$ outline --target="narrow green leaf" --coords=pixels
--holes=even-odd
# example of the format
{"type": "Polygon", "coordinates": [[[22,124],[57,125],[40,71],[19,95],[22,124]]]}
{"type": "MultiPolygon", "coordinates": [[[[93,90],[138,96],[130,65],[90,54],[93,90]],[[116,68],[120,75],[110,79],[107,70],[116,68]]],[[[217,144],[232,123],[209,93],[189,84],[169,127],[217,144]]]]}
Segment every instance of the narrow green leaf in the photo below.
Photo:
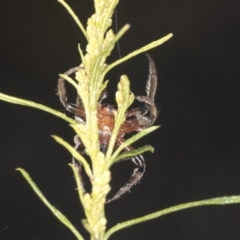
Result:
{"type": "Polygon", "coordinates": [[[130,91],[130,83],[127,77],[128,76],[122,75],[120,81],[118,85],[118,90],[116,93],[116,100],[118,107],[117,114],[116,112],[115,118],[115,122],[113,131],[111,137],[106,155],[106,162],[108,162],[111,156],[116,140],[121,124],[124,122],[125,118],[125,114],[128,108],[132,103],[134,101],[134,97],[132,93],[130,91]]]}
{"type": "MultiPolygon", "coordinates": [[[[120,38],[130,29],[130,25],[128,24],[127,24],[123,26],[120,30],[114,37],[107,45],[103,51],[108,56],[113,48],[117,41],[119,41],[120,38]]],[[[105,77],[105,74],[109,71],[104,71],[103,77],[104,75],[105,77]]]]}
{"type": "Polygon", "coordinates": [[[85,66],[84,59],[84,55],[82,50],[80,44],[78,44],[78,49],[80,56],[80,57],[82,61],[83,66],[85,66]]]}
{"type": "Polygon", "coordinates": [[[72,155],[72,156],[76,159],[83,165],[86,172],[90,179],[92,178],[92,173],[89,165],[85,159],[80,155],[78,151],[68,143],[61,138],[57,136],[53,135],[52,136],[56,141],[67,149],[72,155]]]}
{"type": "Polygon", "coordinates": [[[65,215],[64,215],[48,201],[37,186],[33,181],[29,175],[24,169],[18,168],[16,170],[21,172],[21,173],[26,180],[32,188],[34,191],[42,201],[51,211],[66,227],[70,229],[73,234],[75,235],[78,240],[84,240],[80,233],[77,230],[67,218],[65,215]]]}
{"type": "Polygon", "coordinates": [[[46,106],[27,100],[15,97],[1,93],[0,94],[0,99],[2,100],[10,103],[17,104],[25,106],[31,107],[42,110],[43,111],[50,113],[72,124],[76,122],[71,118],[68,117],[64,114],[46,106]]]}
{"type": "Polygon", "coordinates": [[[78,193],[79,195],[80,203],[84,204],[83,197],[85,190],[83,186],[83,183],[81,181],[80,177],[79,177],[77,169],[75,168],[73,164],[69,164],[69,165],[72,169],[72,170],[74,173],[75,181],[76,179],[78,193]]]}
{"type": "Polygon", "coordinates": [[[147,151],[149,151],[153,152],[154,150],[154,148],[152,146],[148,145],[142,147],[126,152],[125,152],[117,156],[116,159],[114,159],[113,163],[115,163],[123,159],[129,158],[135,156],[139,155],[147,151]]]}
{"type": "Polygon", "coordinates": [[[122,229],[129,227],[133,225],[151,220],[162,216],[167,214],[185,209],[207,205],[222,205],[235,204],[240,203],[240,195],[238,196],[229,196],[214,198],[206,200],[197,201],[181,204],[162,210],[146,215],[145,216],[130,220],[120,223],[108,230],[105,235],[103,239],[106,240],[114,233],[122,229]]]}
{"type": "MultiPolygon", "coordinates": [[[[101,19],[100,32],[100,33],[103,37],[106,31],[109,27],[108,23],[110,18],[111,18],[114,12],[114,9],[118,3],[118,0],[111,0],[109,5],[106,7],[106,11],[105,15],[101,17],[101,19]]],[[[96,9],[97,4],[99,4],[103,5],[102,2],[98,1],[98,3],[96,0],[95,4],[95,8],[96,14],[99,14],[97,7],[96,9]]]]}
{"type": "Polygon", "coordinates": [[[100,91],[100,95],[97,97],[99,98],[102,93],[106,88],[108,84],[109,80],[105,80],[102,85],[100,91]]]}
{"type": "Polygon", "coordinates": [[[80,20],[79,19],[72,10],[67,3],[63,0],[58,0],[58,2],[62,4],[73,18],[79,27],[86,38],[88,41],[88,37],[86,32],[80,20]]]}
{"type": "Polygon", "coordinates": [[[68,76],[64,74],[60,74],[58,75],[67,81],[72,85],[74,86],[77,91],[78,89],[78,85],[73,79],[68,76]]]}
{"type": "Polygon", "coordinates": [[[126,33],[126,31],[130,29],[130,25],[128,24],[126,24],[126,26],[125,24],[115,36],[114,39],[110,42],[107,50],[112,46],[114,46],[119,39],[126,33]]]}
{"type": "Polygon", "coordinates": [[[154,131],[160,127],[161,126],[152,126],[150,127],[145,129],[139,132],[133,136],[122,143],[113,154],[110,159],[108,163],[108,167],[110,167],[113,163],[114,160],[122,150],[136,141],[146,135],[154,131]]]}
{"type": "Polygon", "coordinates": [[[174,35],[171,33],[167,35],[158,40],[154,41],[149,44],[148,44],[141,48],[136,50],[122,58],[118,60],[107,66],[107,68],[105,70],[104,75],[111,69],[116,66],[135,56],[141,53],[145,52],[162,44],[171,38],[174,35]]]}

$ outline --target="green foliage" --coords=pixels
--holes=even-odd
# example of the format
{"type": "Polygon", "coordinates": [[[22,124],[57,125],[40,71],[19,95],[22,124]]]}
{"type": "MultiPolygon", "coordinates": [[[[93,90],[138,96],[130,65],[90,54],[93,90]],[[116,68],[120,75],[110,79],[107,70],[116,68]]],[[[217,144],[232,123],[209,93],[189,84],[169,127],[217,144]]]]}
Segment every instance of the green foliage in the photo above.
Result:
{"type": "MultiPolygon", "coordinates": [[[[121,223],[106,232],[106,222],[104,207],[107,195],[110,190],[110,167],[115,163],[122,159],[135,156],[147,151],[155,150],[149,145],[138,148],[122,154],[122,150],[147,134],[157,129],[160,126],[152,126],[136,134],[125,142],[114,151],[114,146],[120,126],[125,121],[125,113],[134,100],[134,97],[130,90],[130,83],[127,76],[122,76],[118,85],[118,90],[116,94],[117,109],[115,117],[115,124],[107,151],[106,156],[101,152],[99,146],[97,119],[97,106],[98,100],[103,91],[107,86],[108,82],[105,78],[106,74],[114,67],[136,55],[147,51],[160,45],[172,37],[172,33],[143,47],[108,65],[105,62],[117,42],[129,28],[127,24],[115,35],[110,27],[112,23],[112,16],[118,0],[94,0],[95,12],[88,20],[86,28],[84,26],[64,0],[58,0],[67,10],[79,27],[88,42],[84,52],[79,45],[78,48],[82,63],[76,74],[75,80],[65,75],[59,75],[74,86],[83,103],[86,114],[86,124],[80,124],[60,112],[40,104],[10,96],[0,93],[0,99],[12,103],[36,108],[50,113],[67,121],[82,141],[91,160],[92,169],[85,158],[69,144],[58,136],[52,136],[56,141],[67,149],[75,159],[81,162],[92,184],[92,193],[85,193],[77,171],[72,164],[70,164],[75,176],[80,201],[84,209],[86,219],[81,220],[84,226],[91,236],[91,239],[107,239],[114,233],[129,226],[156,218],[166,214],[187,208],[205,205],[216,204],[231,204],[240,202],[240,196],[225,197],[206,200],[179,205],[138,218],[121,223]]],[[[82,240],[82,236],[65,216],[51,204],[48,201],[30,177],[27,172],[20,168],[18,168],[31,187],[43,202],[62,223],[70,229],[77,239],[82,240]]]]}

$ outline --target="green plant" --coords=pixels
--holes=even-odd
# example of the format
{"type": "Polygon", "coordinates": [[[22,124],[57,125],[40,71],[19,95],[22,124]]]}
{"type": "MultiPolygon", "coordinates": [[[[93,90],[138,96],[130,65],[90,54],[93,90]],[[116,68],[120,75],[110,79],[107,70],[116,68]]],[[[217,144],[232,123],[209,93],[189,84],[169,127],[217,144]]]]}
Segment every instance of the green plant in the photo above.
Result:
{"type": "MultiPolygon", "coordinates": [[[[110,172],[109,170],[113,163],[120,159],[118,154],[123,147],[129,145],[159,127],[154,126],[144,130],[134,136],[127,141],[114,152],[114,145],[119,128],[124,119],[125,113],[133,100],[133,95],[130,91],[130,84],[127,76],[122,76],[118,85],[118,91],[116,94],[116,99],[118,110],[116,116],[114,129],[106,155],[99,150],[97,120],[97,103],[100,95],[106,87],[108,82],[105,78],[106,74],[114,67],[136,55],[149,50],[161,44],[171,38],[172,34],[166,36],[143,47],[108,65],[105,64],[105,60],[110,54],[114,46],[119,39],[129,29],[129,25],[125,26],[115,35],[110,28],[111,24],[111,18],[118,1],[114,0],[95,0],[95,13],[89,18],[86,30],[67,4],[62,0],[58,1],[66,8],[73,18],[86,38],[88,42],[85,53],[79,45],[79,52],[84,68],[81,68],[76,74],[76,81],[65,75],[60,75],[76,88],[78,94],[82,100],[86,113],[86,124],[82,125],[77,123],[72,119],[61,113],[43,105],[10,96],[0,93],[0,98],[5,101],[13,103],[37,108],[55,115],[67,121],[81,139],[92,161],[92,169],[82,155],[81,155],[69,144],[57,136],[53,136],[55,140],[65,147],[83,166],[92,183],[92,190],[91,194],[85,194],[83,190],[75,168],[70,164],[74,173],[78,188],[79,197],[85,211],[86,219],[82,221],[86,229],[90,234],[92,239],[107,239],[114,233],[122,229],[138,223],[153,219],[169,213],[191,207],[215,204],[231,204],[240,202],[240,196],[236,196],[217,198],[183,204],[153,213],[143,217],[124,222],[106,231],[106,221],[104,207],[106,200],[106,196],[110,189],[109,183],[110,179],[110,172]]],[[[20,168],[18,168],[36,193],[60,221],[68,227],[78,239],[84,239],[81,235],[66,217],[48,202],[26,171],[20,168]]],[[[152,146],[146,146],[131,152],[132,156],[137,155],[144,152],[153,150],[152,146]]]]}

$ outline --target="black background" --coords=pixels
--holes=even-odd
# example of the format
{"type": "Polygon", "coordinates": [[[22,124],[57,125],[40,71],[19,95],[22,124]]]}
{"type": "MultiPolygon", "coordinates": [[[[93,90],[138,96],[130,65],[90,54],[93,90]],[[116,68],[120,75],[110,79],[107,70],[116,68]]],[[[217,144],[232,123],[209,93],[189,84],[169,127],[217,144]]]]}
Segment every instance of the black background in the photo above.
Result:
{"type": "MultiPolygon", "coordinates": [[[[159,81],[156,103],[161,112],[156,123],[162,126],[159,130],[146,137],[134,145],[135,147],[150,144],[155,147],[155,154],[144,154],[148,169],[141,182],[121,199],[106,206],[106,210],[109,221],[109,227],[121,222],[181,203],[215,197],[240,194],[240,126],[240,72],[239,68],[240,56],[239,12],[240,8],[238,1],[232,0],[157,0],[141,1],[137,0],[125,1],[121,0],[117,10],[117,26],[114,20],[114,30],[119,29],[126,23],[131,23],[131,29],[119,42],[120,52],[122,56],[171,32],[175,35],[169,42],[149,52],[157,66],[159,81]]],[[[60,224],[32,191],[19,172],[13,170],[19,166],[27,170],[49,200],[59,209],[84,233],[80,221],[83,217],[82,209],[79,203],[72,172],[67,165],[71,160],[70,154],[50,137],[51,134],[59,135],[71,143],[74,133],[64,121],[41,111],[0,101],[1,116],[0,135],[0,239],[11,240],[34,240],[75,239],[69,230],[60,224]]],[[[76,45],[80,43],[83,48],[86,42],[75,23],[63,7],[56,0],[1,0],[0,5],[0,92],[37,102],[65,112],[56,95],[56,85],[59,74],[81,63],[76,45]]],[[[112,237],[113,240],[128,239],[148,239],[181,240],[240,239],[240,205],[203,207],[181,211],[123,230],[112,237]]],[[[145,55],[141,54],[111,71],[108,77],[111,81],[108,89],[110,102],[114,103],[114,94],[120,74],[127,74],[131,80],[131,89],[136,95],[143,94],[148,73],[148,65],[145,55]]],[[[113,187],[115,191],[127,180],[133,168],[130,161],[117,164],[113,168],[113,187]]],[[[70,5],[85,25],[87,19],[93,12],[93,1],[69,0],[70,5]]],[[[111,62],[119,58],[119,52],[116,48],[107,62],[111,62]]],[[[75,92],[70,90],[71,102],[75,100],[75,92]]]]}

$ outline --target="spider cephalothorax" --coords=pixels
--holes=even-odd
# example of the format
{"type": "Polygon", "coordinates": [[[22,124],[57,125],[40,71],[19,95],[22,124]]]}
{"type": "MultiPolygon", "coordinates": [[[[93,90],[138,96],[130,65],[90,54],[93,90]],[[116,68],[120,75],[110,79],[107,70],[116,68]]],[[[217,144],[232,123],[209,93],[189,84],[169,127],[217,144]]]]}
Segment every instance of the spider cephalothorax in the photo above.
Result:
{"type": "MultiPolygon", "coordinates": [[[[145,103],[143,107],[135,108],[127,111],[126,114],[125,119],[120,128],[116,139],[115,148],[121,145],[124,141],[124,135],[131,132],[140,131],[150,126],[155,122],[157,115],[157,110],[154,101],[157,85],[157,75],[154,62],[151,57],[147,55],[149,63],[149,75],[146,86],[146,96],[134,96],[139,101],[145,103]]],[[[114,112],[117,110],[112,106],[101,103],[102,99],[107,96],[103,93],[98,104],[98,108],[97,112],[98,120],[99,137],[100,149],[103,153],[106,153],[114,126],[115,117],[114,112]]],[[[80,123],[85,123],[86,117],[85,110],[78,96],[76,104],[68,103],[67,99],[64,79],[61,77],[58,81],[58,94],[61,102],[68,111],[75,114],[75,120],[80,123]]],[[[108,203],[118,198],[125,193],[130,190],[131,187],[139,182],[145,171],[145,161],[142,155],[138,155],[130,158],[132,162],[136,165],[132,175],[128,181],[113,197],[108,200],[108,203]]],[[[85,153],[85,148],[78,136],[74,136],[75,149],[81,153],[85,153]]],[[[82,180],[81,173],[81,164],[73,158],[73,163],[79,172],[79,176],[82,180]]],[[[69,75],[77,71],[81,67],[76,67],[67,71],[64,75],[69,75]]],[[[133,147],[129,146],[124,149],[125,153],[133,149],[133,147]]]]}

